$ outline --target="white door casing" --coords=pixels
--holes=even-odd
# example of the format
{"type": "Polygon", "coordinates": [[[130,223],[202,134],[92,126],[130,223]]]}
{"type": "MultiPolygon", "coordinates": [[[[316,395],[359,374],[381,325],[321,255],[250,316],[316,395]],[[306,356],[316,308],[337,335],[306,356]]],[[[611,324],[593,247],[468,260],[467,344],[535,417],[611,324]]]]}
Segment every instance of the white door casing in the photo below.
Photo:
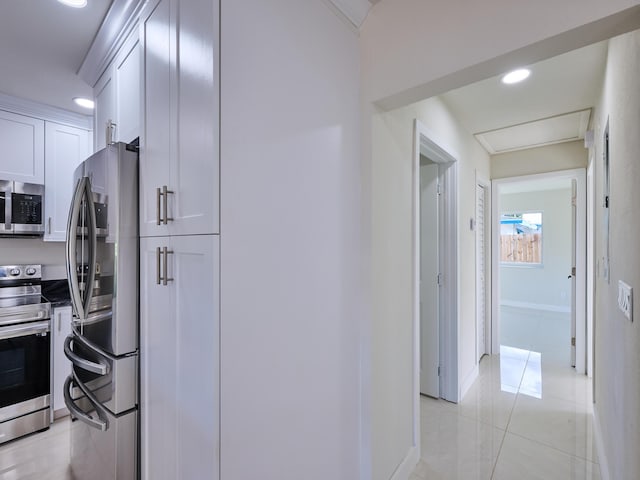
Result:
{"type": "Polygon", "coordinates": [[[476,359],[478,363],[483,355],[489,352],[486,343],[487,336],[486,313],[486,235],[485,223],[486,201],[486,193],[484,185],[476,184],[476,220],[475,225],[476,247],[476,294],[477,344],[476,359]]]}
{"type": "Polygon", "coordinates": [[[439,239],[439,179],[439,164],[430,162],[420,165],[420,347],[420,393],[436,398],[440,397],[440,390],[438,369],[440,360],[439,343],[439,287],[438,276],[440,272],[439,239]]]}

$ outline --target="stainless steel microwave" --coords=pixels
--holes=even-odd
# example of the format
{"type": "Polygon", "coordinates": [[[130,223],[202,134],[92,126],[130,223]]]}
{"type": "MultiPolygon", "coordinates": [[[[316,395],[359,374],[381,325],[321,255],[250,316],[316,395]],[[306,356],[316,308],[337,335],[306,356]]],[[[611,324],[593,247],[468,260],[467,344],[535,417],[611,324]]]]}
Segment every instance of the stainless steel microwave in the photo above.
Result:
{"type": "Polygon", "coordinates": [[[18,235],[39,236],[44,234],[44,219],[43,215],[44,197],[44,185],[0,180],[0,235],[18,235]]]}

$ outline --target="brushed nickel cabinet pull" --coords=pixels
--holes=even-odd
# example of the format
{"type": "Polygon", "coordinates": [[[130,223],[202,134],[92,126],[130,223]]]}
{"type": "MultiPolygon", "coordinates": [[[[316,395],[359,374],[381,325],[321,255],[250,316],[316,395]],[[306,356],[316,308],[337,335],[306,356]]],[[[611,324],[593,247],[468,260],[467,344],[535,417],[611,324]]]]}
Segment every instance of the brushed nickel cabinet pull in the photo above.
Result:
{"type": "Polygon", "coordinates": [[[164,218],[164,224],[167,225],[169,221],[173,221],[173,218],[168,216],[168,194],[174,194],[174,191],[169,191],[167,185],[163,185],[163,190],[162,194],[163,198],[164,218]]]}
{"type": "Polygon", "coordinates": [[[161,248],[157,246],[156,251],[156,264],[157,270],[156,285],[160,285],[162,280],[163,280],[161,273],[161,260],[160,258],[162,254],[161,248]]]}
{"type": "Polygon", "coordinates": [[[168,255],[175,253],[171,250],[168,250],[167,246],[163,247],[163,252],[162,252],[164,256],[163,258],[164,276],[162,280],[163,280],[163,285],[167,285],[169,281],[173,281],[174,279],[168,277],[168,255]]]}
{"type": "Polygon", "coordinates": [[[158,226],[161,225],[161,195],[162,197],[161,189],[158,187],[156,190],[157,195],[156,204],[156,214],[157,212],[156,219],[156,223],[158,226]]]}

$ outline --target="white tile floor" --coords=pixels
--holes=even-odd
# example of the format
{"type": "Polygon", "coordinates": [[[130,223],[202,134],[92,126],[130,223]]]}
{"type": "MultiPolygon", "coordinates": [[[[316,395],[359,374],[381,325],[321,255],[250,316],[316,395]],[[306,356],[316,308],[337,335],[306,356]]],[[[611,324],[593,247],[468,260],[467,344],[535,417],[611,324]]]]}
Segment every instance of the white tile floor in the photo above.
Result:
{"type": "Polygon", "coordinates": [[[567,314],[511,310],[502,314],[503,340],[514,347],[502,346],[500,355],[484,357],[480,365],[480,376],[459,405],[421,396],[421,459],[410,480],[534,480],[593,480],[601,478],[593,435],[591,381],[569,366],[568,327],[570,320],[567,314]]]}
{"type": "MultiPolygon", "coordinates": [[[[534,480],[595,480],[601,478],[593,438],[591,383],[585,376],[577,375],[568,365],[566,316],[513,310],[503,313],[503,338],[514,347],[503,347],[500,356],[484,357],[480,365],[480,376],[460,404],[421,397],[422,457],[410,480],[534,480]],[[520,329],[512,322],[520,322],[520,329]]],[[[67,417],[55,422],[48,431],[23,438],[0,446],[0,480],[68,480],[72,478],[68,470],[70,421],[67,417]]]]}
{"type": "Polygon", "coordinates": [[[56,421],[47,431],[33,434],[0,446],[0,480],[70,480],[72,477],[69,471],[70,447],[70,421],[68,416],[56,421]]]}

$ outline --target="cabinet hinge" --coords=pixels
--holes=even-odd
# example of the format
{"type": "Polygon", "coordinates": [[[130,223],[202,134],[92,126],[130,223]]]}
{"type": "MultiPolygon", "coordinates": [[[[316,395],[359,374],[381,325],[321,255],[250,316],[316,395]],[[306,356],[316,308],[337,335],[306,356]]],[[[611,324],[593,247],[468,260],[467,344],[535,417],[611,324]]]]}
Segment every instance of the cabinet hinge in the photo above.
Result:
{"type": "Polygon", "coordinates": [[[438,183],[437,186],[437,194],[440,195],[443,193],[443,189],[442,184],[438,183]]]}
{"type": "Polygon", "coordinates": [[[576,345],[576,339],[577,338],[573,337],[571,339],[571,346],[575,347],[576,345]]]}

